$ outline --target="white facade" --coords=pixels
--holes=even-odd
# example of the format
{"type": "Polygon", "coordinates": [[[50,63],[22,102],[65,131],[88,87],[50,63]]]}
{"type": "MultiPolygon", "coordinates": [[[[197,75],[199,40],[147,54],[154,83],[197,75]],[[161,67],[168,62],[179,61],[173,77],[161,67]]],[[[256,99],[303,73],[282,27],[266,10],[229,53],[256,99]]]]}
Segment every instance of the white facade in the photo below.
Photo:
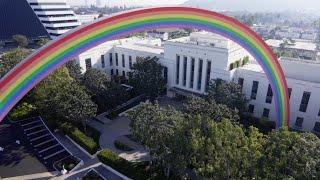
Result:
{"type": "MultiPolygon", "coordinates": [[[[166,41],[161,43],[160,39],[145,39],[136,37],[108,42],[94,48],[82,54],[77,58],[84,72],[88,66],[103,69],[109,74],[122,76],[123,74],[127,77],[130,70],[130,64],[135,63],[137,57],[155,56],[159,58],[161,64],[167,68],[168,95],[173,96],[180,91],[197,94],[201,94],[205,93],[207,83],[211,79],[219,78],[228,81],[233,81],[237,82],[242,79],[243,92],[250,101],[251,109],[253,106],[252,113],[255,117],[267,116],[271,120],[276,119],[274,100],[273,95],[267,98],[269,83],[264,72],[261,68],[243,48],[231,41],[218,35],[205,32],[196,32],[187,37],[166,41]],[[238,68],[230,70],[230,65],[246,56],[250,57],[250,63],[238,68]],[[253,93],[253,85],[255,80],[257,87],[253,93]],[[118,64],[116,61],[116,56],[118,56],[118,64]]],[[[320,123],[320,92],[320,77],[317,75],[320,70],[320,65],[317,61],[303,60],[299,59],[281,58],[280,62],[287,78],[289,88],[291,88],[290,104],[291,106],[291,117],[290,126],[300,130],[313,131],[316,123],[320,123]]]]}
{"type": "Polygon", "coordinates": [[[70,6],[66,4],[66,0],[27,0],[29,4],[44,26],[50,35],[52,39],[56,39],[55,38],[80,25],[80,22],[78,22],[77,18],[74,13],[70,6]]]}

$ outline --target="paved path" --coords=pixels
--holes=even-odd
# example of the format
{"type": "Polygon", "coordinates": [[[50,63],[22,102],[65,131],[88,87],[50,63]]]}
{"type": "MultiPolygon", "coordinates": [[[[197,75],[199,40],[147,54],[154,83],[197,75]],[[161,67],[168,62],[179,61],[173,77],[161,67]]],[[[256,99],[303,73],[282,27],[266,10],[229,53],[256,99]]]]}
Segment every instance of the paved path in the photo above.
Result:
{"type": "Polygon", "coordinates": [[[92,169],[94,169],[102,176],[108,180],[129,180],[128,178],[120,174],[109,167],[102,164],[103,163],[98,162],[91,165],[89,165],[78,170],[67,174],[65,175],[53,178],[50,180],[75,180],[82,179],[83,176],[92,169]]]}
{"type": "Polygon", "coordinates": [[[123,136],[130,134],[130,125],[129,127],[130,121],[124,116],[119,116],[119,117],[113,120],[109,123],[103,126],[102,134],[101,134],[99,143],[102,149],[107,148],[118,154],[121,157],[127,160],[132,161],[144,161],[148,160],[149,156],[148,152],[141,146],[125,137],[123,136]],[[121,141],[127,141],[132,148],[134,148],[134,150],[129,152],[125,152],[117,149],[114,145],[114,141],[118,139],[121,139],[121,141]]]}

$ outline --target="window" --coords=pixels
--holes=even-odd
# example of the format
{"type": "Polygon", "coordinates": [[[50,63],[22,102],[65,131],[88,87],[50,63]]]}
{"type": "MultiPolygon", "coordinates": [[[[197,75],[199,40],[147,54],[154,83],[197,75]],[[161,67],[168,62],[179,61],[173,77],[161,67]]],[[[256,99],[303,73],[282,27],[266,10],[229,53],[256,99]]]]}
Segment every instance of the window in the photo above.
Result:
{"type": "Polygon", "coordinates": [[[101,55],[101,67],[104,68],[105,68],[105,62],[104,55],[101,55]]]}
{"type": "Polygon", "coordinates": [[[238,84],[241,86],[241,90],[242,92],[244,81],[244,79],[243,78],[239,78],[238,80],[238,84]]]}
{"type": "Polygon", "coordinates": [[[252,89],[251,94],[251,99],[255,100],[256,98],[258,89],[259,83],[258,81],[253,81],[252,89]]]}
{"type": "Polygon", "coordinates": [[[289,99],[290,97],[291,99],[292,88],[288,88],[289,99]]]}
{"type": "Polygon", "coordinates": [[[320,133],[320,122],[316,122],[313,130],[316,132],[320,133]]]}
{"type": "Polygon", "coordinates": [[[168,68],[166,67],[164,67],[164,76],[165,82],[167,85],[168,79],[168,68]]]}
{"type": "Polygon", "coordinates": [[[122,71],[122,75],[124,79],[125,77],[125,71],[122,71]]]}
{"type": "Polygon", "coordinates": [[[266,99],[266,103],[271,104],[273,96],[273,92],[271,87],[269,83],[266,99]]]}
{"type": "Polygon", "coordinates": [[[187,76],[186,78],[187,74],[187,57],[184,57],[183,66],[183,86],[186,86],[186,80],[187,76]]]}
{"type": "Polygon", "coordinates": [[[319,108],[318,115],[319,117],[320,115],[320,110],[319,108]]]}
{"type": "Polygon", "coordinates": [[[119,73],[118,69],[116,69],[116,70],[116,74],[118,77],[119,73]]]}
{"type": "Polygon", "coordinates": [[[192,88],[193,88],[194,80],[194,74],[195,62],[195,58],[191,58],[191,69],[190,76],[191,80],[190,78],[190,83],[189,87],[192,88]]]}
{"type": "Polygon", "coordinates": [[[178,54],[176,57],[176,84],[178,85],[179,84],[179,80],[180,68],[180,57],[178,54]]]}
{"type": "Polygon", "coordinates": [[[295,124],[295,126],[300,127],[301,129],[303,122],[304,119],[300,117],[297,117],[295,124]]]}
{"type": "Polygon", "coordinates": [[[116,65],[117,67],[118,65],[118,53],[115,53],[116,65]]]}
{"type": "Polygon", "coordinates": [[[310,92],[304,92],[303,95],[300,106],[299,111],[304,112],[306,112],[308,105],[311,94],[310,92]]]}
{"type": "Polygon", "coordinates": [[[198,76],[198,80],[197,89],[200,90],[201,90],[201,86],[202,76],[203,62],[203,60],[201,59],[199,59],[199,63],[198,76]]]}
{"type": "Polygon", "coordinates": [[[254,105],[250,104],[248,109],[249,113],[254,113],[254,105]]]}
{"type": "Polygon", "coordinates": [[[206,91],[209,85],[210,80],[211,68],[211,61],[208,61],[207,65],[206,80],[206,91]]]}
{"type": "Polygon", "coordinates": [[[111,53],[109,53],[109,56],[110,66],[113,66],[113,54],[111,53]]]}
{"type": "Polygon", "coordinates": [[[125,56],[126,55],[122,54],[122,67],[125,67],[125,56]]]}
{"type": "Polygon", "coordinates": [[[132,56],[129,56],[129,68],[132,69],[132,56]]]}
{"type": "Polygon", "coordinates": [[[269,116],[270,110],[266,108],[264,108],[263,113],[263,117],[264,117],[268,118],[269,116]]]}
{"type": "Polygon", "coordinates": [[[87,70],[88,70],[92,68],[91,59],[89,58],[87,59],[85,59],[86,69],[87,70]]]}
{"type": "Polygon", "coordinates": [[[111,70],[111,76],[115,75],[114,74],[114,72],[112,68],[111,70]]]}

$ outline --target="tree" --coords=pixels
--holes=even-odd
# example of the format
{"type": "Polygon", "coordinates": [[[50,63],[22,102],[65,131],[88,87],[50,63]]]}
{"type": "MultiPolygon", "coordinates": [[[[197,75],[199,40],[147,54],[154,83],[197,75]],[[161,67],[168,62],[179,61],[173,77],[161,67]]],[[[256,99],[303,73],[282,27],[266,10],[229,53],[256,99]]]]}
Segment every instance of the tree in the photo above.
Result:
{"type": "Polygon", "coordinates": [[[156,57],[152,57],[154,58],[147,57],[149,58],[142,58],[138,59],[136,63],[134,64],[132,69],[133,71],[132,76],[131,83],[135,90],[136,90],[140,93],[144,93],[148,96],[153,100],[154,99],[162,93],[165,88],[165,80],[163,76],[163,66],[158,62],[158,58],[156,57]]]}
{"type": "Polygon", "coordinates": [[[107,83],[111,82],[110,81],[110,78],[106,73],[101,70],[93,68],[87,70],[81,79],[81,84],[85,86],[89,91],[92,95],[96,95],[101,91],[105,89],[106,89],[107,83]]]}
{"type": "Polygon", "coordinates": [[[240,113],[241,114],[246,111],[247,103],[248,101],[245,96],[242,92],[242,88],[239,84],[232,82],[227,82],[223,80],[219,79],[215,79],[217,80],[212,80],[209,84],[207,94],[205,97],[208,101],[212,101],[212,100],[216,101],[216,103],[225,105],[231,109],[237,109],[240,113]]]}
{"type": "Polygon", "coordinates": [[[0,56],[0,78],[1,78],[12,69],[19,63],[28,56],[31,52],[31,50],[22,48],[16,48],[18,49],[13,49],[4,54],[5,55],[0,56]]]}
{"type": "Polygon", "coordinates": [[[70,76],[77,81],[80,82],[83,75],[82,76],[82,71],[81,71],[82,69],[80,65],[75,61],[77,60],[70,60],[72,61],[68,61],[66,64],[67,69],[68,68],[70,76]]]}
{"type": "Polygon", "coordinates": [[[162,108],[157,104],[146,103],[142,103],[137,107],[129,112],[129,117],[131,121],[131,130],[132,134],[137,140],[145,145],[149,149],[152,156],[152,161],[156,164],[160,165],[165,168],[165,173],[168,179],[170,175],[170,171],[174,170],[177,171],[182,169],[177,167],[182,161],[182,155],[185,148],[183,145],[183,143],[176,134],[179,130],[180,125],[183,120],[183,115],[179,112],[170,107],[168,108],[162,108]]]}
{"type": "Polygon", "coordinates": [[[112,109],[119,105],[124,103],[128,100],[129,96],[129,93],[119,84],[112,82],[108,84],[107,88],[103,91],[102,90],[99,94],[100,99],[98,100],[102,103],[98,103],[105,107],[105,111],[106,110],[112,109]]]}
{"type": "Polygon", "coordinates": [[[253,129],[246,134],[243,128],[237,124],[230,121],[231,120],[224,119],[220,122],[213,121],[209,118],[204,118],[200,116],[189,116],[189,118],[185,119],[183,123],[186,139],[188,140],[189,156],[189,163],[196,175],[198,179],[250,179],[257,178],[251,168],[257,169],[257,163],[256,159],[260,158],[261,152],[260,137],[264,136],[259,133],[257,129],[253,129]]]}
{"type": "Polygon", "coordinates": [[[70,84],[63,89],[62,93],[58,93],[57,97],[54,98],[55,103],[59,109],[59,113],[67,119],[76,123],[77,123],[81,122],[84,130],[86,134],[87,132],[86,124],[96,115],[97,110],[97,106],[91,101],[91,97],[86,93],[85,88],[75,83],[72,84],[70,84]]]}
{"type": "Polygon", "coordinates": [[[41,38],[37,41],[37,45],[40,47],[44,46],[45,45],[49,42],[49,39],[45,38],[41,38]]]}
{"type": "Polygon", "coordinates": [[[22,35],[13,35],[12,40],[13,38],[13,40],[18,46],[19,47],[24,47],[28,46],[28,38],[27,40],[26,36],[22,35]]]}
{"type": "Polygon", "coordinates": [[[281,130],[277,131],[274,131],[270,134],[264,147],[264,156],[261,161],[262,167],[261,177],[265,179],[288,179],[292,178],[299,179],[319,179],[320,175],[319,171],[320,163],[320,139],[314,135],[309,133],[304,133],[300,134],[296,132],[291,132],[287,130],[281,130]]]}
{"type": "Polygon", "coordinates": [[[194,115],[199,115],[202,117],[206,117],[210,118],[215,121],[220,121],[224,118],[226,118],[233,121],[238,121],[239,119],[238,112],[237,110],[233,110],[222,104],[218,104],[214,101],[206,101],[205,99],[201,98],[196,98],[194,97],[187,101],[188,102],[184,104],[184,110],[187,114],[194,115]]]}

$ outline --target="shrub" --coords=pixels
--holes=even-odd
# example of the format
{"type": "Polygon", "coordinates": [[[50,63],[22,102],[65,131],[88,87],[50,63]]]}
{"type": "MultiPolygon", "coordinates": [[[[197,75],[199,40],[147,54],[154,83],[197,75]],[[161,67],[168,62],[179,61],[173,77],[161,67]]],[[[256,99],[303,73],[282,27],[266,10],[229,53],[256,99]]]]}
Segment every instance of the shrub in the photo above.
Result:
{"type": "Polygon", "coordinates": [[[10,119],[14,120],[18,120],[25,119],[31,116],[34,116],[35,114],[36,107],[35,107],[31,104],[25,102],[21,104],[12,110],[9,116],[10,118],[10,119]]]}
{"type": "Polygon", "coordinates": [[[231,63],[230,66],[229,70],[233,70],[234,68],[234,63],[231,63]]]}
{"type": "Polygon", "coordinates": [[[105,149],[98,154],[98,159],[103,163],[111,167],[130,178],[135,179],[148,179],[149,176],[147,175],[149,174],[145,169],[146,165],[147,167],[146,163],[140,162],[130,162],[118,156],[118,155],[111,151],[107,149],[105,149]]]}
{"type": "Polygon", "coordinates": [[[236,66],[236,68],[240,67],[240,60],[239,60],[235,62],[236,66]]]}
{"type": "Polygon", "coordinates": [[[117,140],[113,142],[115,143],[114,144],[117,149],[124,151],[131,151],[134,149],[132,148],[127,145],[123,143],[118,140],[117,140]]]}
{"type": "Polygon", "coordinates": [[[62,123],[64,124],[60,125],[60,128],[64,134],[66,134],[82,147],[87,150],[90,154],[92,154],[96,153],[99,148],[97,144],[94,140],[93,138],[87,136],[81,131],[70,123],[62,123]]]}

